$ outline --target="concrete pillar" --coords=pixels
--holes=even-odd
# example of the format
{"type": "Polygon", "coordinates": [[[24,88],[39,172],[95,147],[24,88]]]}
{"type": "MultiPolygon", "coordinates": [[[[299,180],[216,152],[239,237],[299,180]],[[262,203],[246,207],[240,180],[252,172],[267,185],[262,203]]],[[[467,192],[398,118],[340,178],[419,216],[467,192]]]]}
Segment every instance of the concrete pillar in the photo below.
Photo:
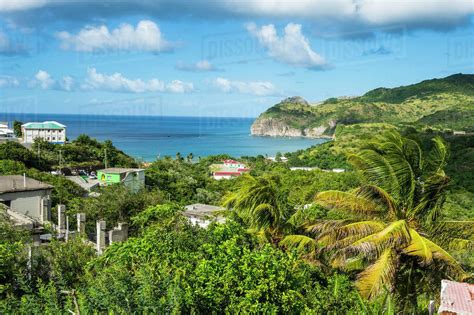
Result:
{"type": "Polygon", "coordinates": [[[109,231],[109,243],[110,245],[116,242],[122,242],[127,240],[128,238],[128,224],[126,223],[119,223],[118,226],[109,231]]]}
{"type": "Polygon", "coordinates": [[[85,225],[86,217],[85,213],[78,213],[77,216],[77,231],[82,234],[85,234],[85,225]]]}
{"type": "Polygon", "coordinates": [[[60,233],[66,229],[66,209],[65,205],[60,204],[57,209],[58,211],[58,222],[57,226],[58,230],[58,233],[60,233]]]}
{"type": "Polygon", "coordinates": [[[102,220],[100,220],[96,222],[96,231],[97,235],[96,246],[97,253],[100,255],[102,254],[106,246],[105,241],[105,236],[106,222],[102,220]]]}
{"type": "Polygon", "coordinates": [[[44,223],[51,220],[51,208],[50,199],[46,197],[41,199],[40,212],[40,217],[39,219],[40,223],[44,223]]]}
{"type": "Polygon", "coordinates": [[[66,222],[65,237],[65,241],[68,242],[69,238],[69,218],[70,217],[66,216],[66,222]]]}
{"type": "Polygon", "coordinates": [[[128,238],[128,230],[129,226],[128,223],[120,223],[119,222],[118,227],[123,233],[124,238],[123,241],[126,241],[128,238]]]}
{"type": "Polygon", "coordinates": [[[435,313],[435,302],[434,300],[430,300],[429,303],[428,309],[429,313],[429,315],[434,315],[435,313]]]}

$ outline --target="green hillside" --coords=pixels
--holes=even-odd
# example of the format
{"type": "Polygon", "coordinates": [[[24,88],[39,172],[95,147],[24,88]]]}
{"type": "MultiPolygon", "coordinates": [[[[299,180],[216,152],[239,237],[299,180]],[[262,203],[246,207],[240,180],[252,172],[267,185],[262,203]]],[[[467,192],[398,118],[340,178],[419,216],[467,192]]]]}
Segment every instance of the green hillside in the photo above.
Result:
{"type": "MultiPolygon", "coordinates": [[[[332,98],[318,104],[309,104],[301,98],[289,98],[272,107],[265,112],[256,120],[255,125],[261,124],[267,120],[277,121],[297,130],[304,130],[310,128],[320,128],[324,130],[323,134],[333,134],[335,130],[334,125],[346,125],[362,123],[386,123],[398,125],[410,124],[418,128],[429,128],[433,129],[473,131],[474,103],[474,74],[456,74],[440,79],[427,80],[416,84],[394,88],[377,88],[359,97],[349,98],[332,98]]],[[[265,135],[265,131],[253,134],[265,135]]]]}

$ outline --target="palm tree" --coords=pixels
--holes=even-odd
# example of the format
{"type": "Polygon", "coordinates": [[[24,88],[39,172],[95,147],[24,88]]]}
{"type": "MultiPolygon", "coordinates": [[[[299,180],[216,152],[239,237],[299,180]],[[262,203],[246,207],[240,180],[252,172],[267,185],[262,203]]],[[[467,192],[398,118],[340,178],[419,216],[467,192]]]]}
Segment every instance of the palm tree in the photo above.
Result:
{"type": "Polygon", "coordinates": [[[190,153],[187,155],[187,159],[188,163],[191,163],[194,157],[193,153],[190,153]]]}
{"type": "Polygon", "coordinates": [[[279,178],[266,176],[256,177],[246,174],[244,174],[239,189],[234,193],[229,194],[224,201],[224,206],[234,211],[236,215],[248,225],[253,232],[276,244],[280,241],[285,232],[291,225],[287,222],[291,213],[292,207],[289,206],[287,199],[287,194],[280,189],[279,178]]]}
{"type": "Polygon", "coordinates": [[[346,270],[359,270],[356,286],[363,297],[371,299],[377,297],[386,287],[404,297],[404,303],[416,305],[417,291],[439,286],[438,278],[445,276],[456,279],[461,279],[466,275],[458,262],[447,251],[472,246],[472,242],[468,240],[474,231],[472,222],[441,222],[441,210],[449,180],[443,170],[447,162],[448,152],[446,145],[440,137],[432,138],[432,148],[426,155],[419,143],[411,139],[405,138],[396,132],[390,132],[378,137],[359,153],[348,157],[348,161],[361,172],[367,183],[350,192],[334,191],[319,192],[316,197],[316,201],[327,208],[341,210],[349,215],[348,219],[339,220],[311,222],[306,225],[307,231],[316,237],[298,236],[288,236],[283,243],[306,247],[318,253],[323,252],[329,259],[332,266],[346,270]]]}

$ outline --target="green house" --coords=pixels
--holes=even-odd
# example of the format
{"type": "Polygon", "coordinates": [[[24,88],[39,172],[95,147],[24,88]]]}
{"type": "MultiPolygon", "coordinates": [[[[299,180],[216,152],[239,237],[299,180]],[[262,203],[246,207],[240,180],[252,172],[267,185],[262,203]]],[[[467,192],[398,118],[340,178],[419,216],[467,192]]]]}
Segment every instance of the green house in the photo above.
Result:
{"type": "Polygon", "coordinates": [[[145,186],[145,175],[143,169],[121,168],[108,168],[106,169],[98,170],[97,177],[101,186],[106,186],[114,184],[122,184],[134,192],[138,191],[145,186]]]}

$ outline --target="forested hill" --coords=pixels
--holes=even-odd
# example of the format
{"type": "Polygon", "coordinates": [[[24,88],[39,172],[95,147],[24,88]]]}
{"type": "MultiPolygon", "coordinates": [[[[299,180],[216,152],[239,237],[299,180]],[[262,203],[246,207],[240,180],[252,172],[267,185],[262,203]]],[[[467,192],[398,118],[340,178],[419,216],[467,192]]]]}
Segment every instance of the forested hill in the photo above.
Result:
{"type": "Polygon", "coordinates": [[[388,123],[396,125],[412,125],[416,127],[423,128],[472,132],[474,128],[474,74],[456,74],[444,78],[427,80],[411,85],[394,88],[376,88],[359,97],[349,97],[331,98],[317,104],[310,104],[300,97],[287,98],[260,115],[252,126],[252,134],[257,135],[280,136],[307,136],[311,137],[332,136],[337,125],[341,124],[346,125],[361,123],[388,123]]]}

